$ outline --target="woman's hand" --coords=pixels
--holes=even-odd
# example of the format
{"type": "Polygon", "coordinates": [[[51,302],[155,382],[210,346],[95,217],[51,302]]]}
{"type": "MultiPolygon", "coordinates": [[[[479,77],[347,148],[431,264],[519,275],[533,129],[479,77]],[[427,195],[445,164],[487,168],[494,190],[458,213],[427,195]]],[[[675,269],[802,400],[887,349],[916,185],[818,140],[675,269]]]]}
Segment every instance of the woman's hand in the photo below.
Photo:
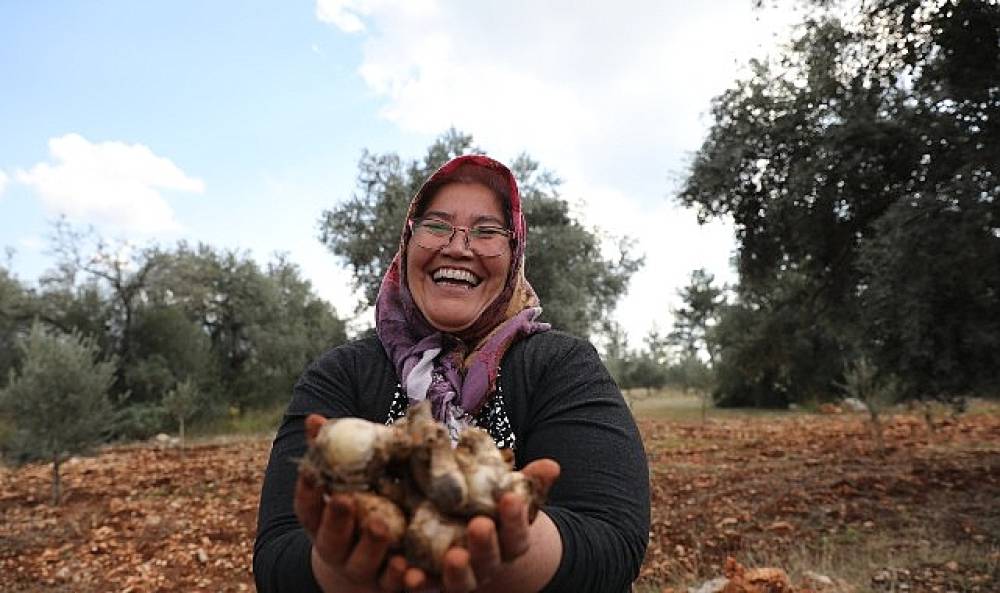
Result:
{"type": "MultiPolygon", "coordinates": [[[[538,590],[552,577],[561,555],[561,542],[552,521],[541,511],[533,522],[529,524],[528,503],[516,494],[507,493],[499,501],[499,523],[487,517],[475,517],[468,524],[466,548],[454,547],[445,553],[440,581],[432,580],[424,571],[412,567],[406,570],[404,578],[405,589],[417,591],[438,586],[446,593],[466,593],[496,585],[498,590],[528,590],[538,590]],[[530,558],[525,555],[530,549],[533,553],[530,558]]],[[[551,459],[541,459],[528,464],[521,471],[536,480],[546,494],[559,475],[559,465],[551,459]]]]}
{"type": "MultiPolygon", "coordinates": [[[[301,474],[297,481],[294,505],[296,515],[313,542],[311,561],[313,572],[322,589],[329,593],[394,593],[402,590],[407,564],[404,557],[397,555],[388,556],[389,544],[388,531],[384,523],[376,519],[371,521],[358,533],[354,505],[351,497],[343,495],[332,495],[325,500],[322,488],[301,474]]],[[[306,420],[306,439],[311,446],[325,420],[319,415],[310,415],[306,420]]]]}

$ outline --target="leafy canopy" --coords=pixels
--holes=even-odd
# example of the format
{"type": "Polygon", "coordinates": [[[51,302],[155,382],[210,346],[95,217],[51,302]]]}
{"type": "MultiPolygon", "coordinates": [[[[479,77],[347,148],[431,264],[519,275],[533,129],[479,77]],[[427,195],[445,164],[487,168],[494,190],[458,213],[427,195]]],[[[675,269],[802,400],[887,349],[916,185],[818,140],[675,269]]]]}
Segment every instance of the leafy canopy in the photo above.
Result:
{"type": "Polygon", "coordinates": [[[714,124],[694,163],[679,199],[704,218],[729,217],[736,225],[739,281],[735,305],[726,308],[717,333],[721,399],[736,403],[779,403],[832,394],[848,360],[867,355],[882,373],[902,376],[907,397],[996,390],[1000,359],[1000,184],[1000,4],[975,0],[879,0],[864,3],[854,22],[843,22],[822,13],[802,24],[802,34],[774,61],[752,61],[752,74],[714,100],[714,124]]]}
{"type": "Polygon", "coordinates": [[[32,326],[29,334],[18,342],[22,357],[19,371],[11,371],[9,383],[0,393],[0,414],[11,421],[14,428],[4,446],[11,458],[17,461],[48,460],[53,462],[53,495],[55,502],[59,501],[58,466],[66,456],[83,452],[99,442],[109,431],[113,411],[109,397],[109,390],[114,381],[115,360],[101,360],[99,349],[93,340],[75,333],[65,334],[47,329],[37,321],[32,326]]]}

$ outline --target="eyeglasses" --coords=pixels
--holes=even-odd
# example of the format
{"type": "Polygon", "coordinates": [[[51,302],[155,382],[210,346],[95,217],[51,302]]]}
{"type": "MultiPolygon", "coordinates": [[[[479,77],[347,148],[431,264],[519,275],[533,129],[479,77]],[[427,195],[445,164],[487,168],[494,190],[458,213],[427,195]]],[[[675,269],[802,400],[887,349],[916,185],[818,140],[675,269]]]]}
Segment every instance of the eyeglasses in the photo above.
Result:
{"type": "Polygon", "coordinates": [[[451,243],[457,231],[464,231],[466,244],[477,255],[483,257],[495,257],[503,254],[508,245],[508,241],[512,234],[510,230],[497,226],[483,225],[471,227],[456,226],[444,221],[435,219],[410,219],[408,223],[413,237],[418,245],[424,248],[434,250],[442,249],[451,243]]]}

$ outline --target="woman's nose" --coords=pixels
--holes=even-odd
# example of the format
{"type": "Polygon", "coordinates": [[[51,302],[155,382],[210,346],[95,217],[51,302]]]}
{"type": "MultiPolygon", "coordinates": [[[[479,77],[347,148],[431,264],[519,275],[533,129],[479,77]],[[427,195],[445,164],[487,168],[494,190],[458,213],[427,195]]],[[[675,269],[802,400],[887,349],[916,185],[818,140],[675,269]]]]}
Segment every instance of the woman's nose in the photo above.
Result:
{"type": "Polygon", "coordinates": [[[470,244],[469,230],[462,228],[455,228],[450,241],[443,247],[441,251],[454,255],[468,256],[473,254],[470,244]]]}

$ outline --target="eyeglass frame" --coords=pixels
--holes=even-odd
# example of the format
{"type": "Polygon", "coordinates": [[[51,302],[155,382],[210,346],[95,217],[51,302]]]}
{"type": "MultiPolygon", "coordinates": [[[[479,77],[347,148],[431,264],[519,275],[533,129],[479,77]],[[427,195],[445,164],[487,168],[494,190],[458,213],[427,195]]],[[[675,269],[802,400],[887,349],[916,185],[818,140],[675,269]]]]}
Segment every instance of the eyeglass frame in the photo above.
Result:
{"type": "Polygon", "coordinates": [[[443,249],[452,243],[456,234],[459,230],[463,231],[465,238],[465,246],[481,257],[485,257],[489,258],[502,256],[503,252],[492,255],[486,255],[478,252],[473,246],[471,231],[477,228],[482,227],[497,231],[508,239],[509,244],[513,239],[513,231],[504,227],[488,225],[464,226],[455,225],[447,221],[437,219],[411,218],[407,220],[410,235],[416,237],[415,228],[421,224],[429,220],[433,220],[439,224],[451,226],[452,230],[446,242],[438,247],[427,247],[417,242],[417,245],[423,248],[438,251],[443,249]]]}

